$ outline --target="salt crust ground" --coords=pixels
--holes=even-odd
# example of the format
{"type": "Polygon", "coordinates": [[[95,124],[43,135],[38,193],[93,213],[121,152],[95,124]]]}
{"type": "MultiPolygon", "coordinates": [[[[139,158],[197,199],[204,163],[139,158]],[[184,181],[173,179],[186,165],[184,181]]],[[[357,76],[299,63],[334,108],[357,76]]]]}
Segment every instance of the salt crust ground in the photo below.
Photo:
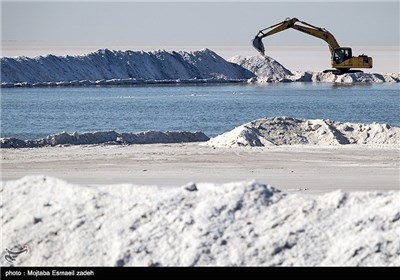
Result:
{"type": "MultiPolygon", "coordinates": [[[[181,187],[169,188],[130,185],[96,186],[74,185],[55,178],[42,176],[31,176],[14,181],[2,182],[0,190],[2,199],[1,203],[2,245],[11,248],[19,244],[28,244],[30,251],[18,258],[18,266],[207,266],[251,266],[255,265],[270,266],[332,266],[400,266],[400,192],[363,192],[347,193],[340,190],[318,196],[299,194],[286,194],[270,186],[251,181],[220,185],[191,183],[181,187]]],[[[1,254],[2,265],[9,266],[1,254]]]]}

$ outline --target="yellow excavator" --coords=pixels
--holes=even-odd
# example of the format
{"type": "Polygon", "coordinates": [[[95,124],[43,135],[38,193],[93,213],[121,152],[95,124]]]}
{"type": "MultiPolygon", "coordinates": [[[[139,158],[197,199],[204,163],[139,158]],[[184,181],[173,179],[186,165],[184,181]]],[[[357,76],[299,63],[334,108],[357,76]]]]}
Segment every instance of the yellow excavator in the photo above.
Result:
{"type": "Polygon", "coordinates": [[[364,54],[357,57],[352,56],[352,49],[349,47],[340,47],[340,46],[334,36],[324,28],[314,26],[308,23],[301,21],[296,18],[287,18],[287,19],[279,23],[266,28],[259,31],[252,42],[254,48],[260,52],[264,56],[265,49],[261,39],[290,28],[300,31],[323,40],[328,43],[331,54],[331,62],[332,66],[336,70],[326,70],[323,72],[332,72],[335,74],[362,72],[361,70],[349,70],[352,68],[372,68],[372,58],[364,54]]]}

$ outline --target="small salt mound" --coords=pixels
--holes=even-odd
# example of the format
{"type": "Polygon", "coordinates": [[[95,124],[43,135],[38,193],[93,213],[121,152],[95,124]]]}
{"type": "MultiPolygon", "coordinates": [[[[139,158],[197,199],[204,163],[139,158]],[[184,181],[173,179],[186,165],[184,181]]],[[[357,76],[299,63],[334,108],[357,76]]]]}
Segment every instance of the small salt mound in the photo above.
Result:
{"type": "Polygon", "coordinates": [[[108,131],[104,132],[83,133],[81,134],[75,132],[71,134],[64,132],[58,134],[50,135],[45,138],[36,140],[22,140],[14,138],[0,138],[0,148],[15,148],[38,147],[62,145],[71,145],[104,144],[104,143],[111,144],[144,144],[167,143],[197,142],[206,141],[209,139],[203,132],[187,132],[183,131],[171,132],[151,131],[136,133],[118,133],[114,131],[108,131]]]}
{"type": "Polygon", "coordinates": [[[234,56],[227,61],[237,64],[255,74],[258,78],[258,80],[269,81],[278,81],[286,78],[293,74],[278,62],[271,58],[267,56],[263,57],[263,56],[258,55],[256,56],[247,57],[239,56],[234,56]]]}
{"type": "MultiPolygon", "coordinates": [[[[317,82],[340,83],[346,84],[359,83],[374,83],[391,82],[396,83],[400,82],[399,73],[388,73],[384,74],[376,73],[361,73],[363,72],[355,73],[349,73],[338,75],[332,73],[314,72],[294,72],[294,74],[288,77],[291,81],[298,82],[317,82]]],[[[258,81],[262,83],[262,80],[258,81]]]]}
{"type": "Polygon", "coordinates": [[[256,120],[238,127],[230,131],[209,140],[206,145],[217,147],[266,146],[271,145],[293,145],[297,144],[320,145],[359,144],[400,144],[400,128],[392,127],[386,124],[367,124],[345,123],[337,122],[329,120],[309,120],[286,117],[274,117],[256,120]]]}
{"type": "Polygon", "coordinates": [[[376,73],[348,73],[340,75],[336,75],[331,73],[324,73],[318,72],[314,73],[311,79],[313,81],[333,82],[336,83],[374,83],[391,82],[395,82],[395,78],[390,75],[386,75],[386,78],[384,75],[376,73]]]}
{"type": "MultiPolygon", "coordinates": [[[[339,191],[317,196],[283,193],[270,186],[254,182],[233,183],[221,185],[194,183],[180,187],[163,188],[152,186],[137,186],[129,184],[110,186],[88,186],[74,185],[55,178],[39,176],[34,176],[1,183],[0,190],[2,197],[2,212],[1,227],[3,231],[2,243],[9,248],[26,243],[31,250],[18,256],[16,265],[21,266],[258,266],[400,266],[400,254],[399,229],[400,223],[400,192],[370,192],[348,193],[339,191]]],[[[1,266],[9,266],[2,253],[1,266]]]]}

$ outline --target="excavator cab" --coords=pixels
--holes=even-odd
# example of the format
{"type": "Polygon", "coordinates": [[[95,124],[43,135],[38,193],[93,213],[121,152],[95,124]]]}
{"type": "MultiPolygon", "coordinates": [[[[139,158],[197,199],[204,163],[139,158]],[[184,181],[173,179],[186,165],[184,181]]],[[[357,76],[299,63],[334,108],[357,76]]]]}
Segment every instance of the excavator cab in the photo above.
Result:
{"type": "Polygon", "coordinates": [[[349,59],[352,58],[352,49],[350,48],[343,48],[339,47],[341,48],[335,48],[333,52],[333,59],[336,64],[340,64],[344,61],[349,59]]]}
{"type": "Polygon", "coordinates": [[[332,67],[337,69],[332,71],[330,70],[326,70],[323,72],[331,72],[337,74],[349,73],[362,72],[361,70],[349,70],[352,68],[372,68],[373,63],[372,58],[365,55],[360,55],[357,57],[352,57],[352,49],[348,47],[338,47],[333,49],[332,56],[332,67]]]}

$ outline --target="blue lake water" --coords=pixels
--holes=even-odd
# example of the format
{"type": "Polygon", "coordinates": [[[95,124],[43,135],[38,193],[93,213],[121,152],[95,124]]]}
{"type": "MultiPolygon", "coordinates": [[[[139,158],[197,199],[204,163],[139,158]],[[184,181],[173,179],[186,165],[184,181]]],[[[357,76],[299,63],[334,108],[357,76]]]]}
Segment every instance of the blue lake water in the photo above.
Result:
{"type": "Polygon", "coordinates": [[[237,126],[258,118],[276,116],[288,116],[302,118],[318,118],[349,122],[371,123],[376,122],[400,126],[400,93],[398,84],[346,85],[335,85],[323,83],[287,83],[262,86],[237,84],[233,85],[199,85],[110,87],[52,88],[19,88],[1,89],[1,137],[15,137],[23,139],[35,139],[63,131],[72,132],[76,131],[81,132],[114,130],[118,132],[137,132],[151,130],[171,131],[175,130],[202,131],[210,137],[223,133],[237,126]]]}

